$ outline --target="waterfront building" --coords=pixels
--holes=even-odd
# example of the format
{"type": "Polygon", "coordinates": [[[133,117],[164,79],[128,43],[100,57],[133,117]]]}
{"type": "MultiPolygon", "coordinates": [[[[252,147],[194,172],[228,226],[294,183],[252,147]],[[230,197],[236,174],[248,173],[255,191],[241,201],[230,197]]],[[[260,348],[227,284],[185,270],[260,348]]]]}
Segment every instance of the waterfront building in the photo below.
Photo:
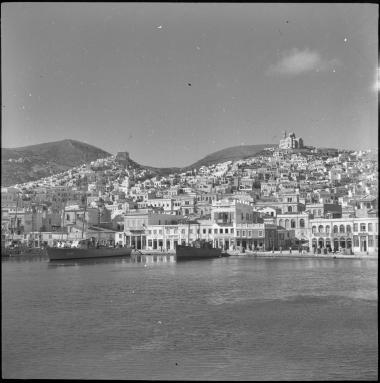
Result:
{"type": "Polygon", "coordinates": [[[310,219],[309,242],[311,248],[325,248],[337,251],[340,249],[352,250],[354,252],[367,252],[371,254],[378,254],[378,217],[371,218],[367,217],[361,218],[353,218],[348,218],[328,219],[320,218],[310,219]]]}
{"type": "Polygon", "coordinates": [[[278,214],[276,218],[276,224],[281,227],[289,231],[293,231],[292,236],[295,245],[303,244],[309,241],[309,222],[310,218],[309,214],[305,212],[299,213],[290,213],[278,214]]]}
{"type": "Polygon", "coordinates": [[[124,218],[124,230],[126,237],[126,243],[128,246],[132,246],[138,249],[145,249],[147,245],[147,233],[148,227],[156,225],[158,226],[165,225],[172,225],[178,224],[178,219],[179,217],[172,214],[164,213],[159,213],[152,211],[148,211],[144,212],[129,212],[124,218]]]}

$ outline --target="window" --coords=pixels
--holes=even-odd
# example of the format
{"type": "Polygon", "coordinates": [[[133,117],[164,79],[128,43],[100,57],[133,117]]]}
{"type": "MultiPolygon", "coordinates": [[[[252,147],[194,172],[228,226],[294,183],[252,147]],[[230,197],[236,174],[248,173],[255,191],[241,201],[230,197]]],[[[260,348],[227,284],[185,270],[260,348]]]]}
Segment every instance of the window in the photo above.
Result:
{"type": "Polygon", "coordinates": [[[288,212],[292,212],[292,206],[288,206],[288,212]]]}
{"type": "Polygon", "coordinates": [[[228,233],[228,228],[225,228],[225,233],[228,233]]]}
{"type": "Polygon", "coordinates": [[[258,235],[259,237],[263,237],[263,231],[261,230],[259,230],[258,235]]]}
{"type": "Polygon", "coordinates": [[[208,232],[210,235],[212,233],[212,229],[209,229],[208,232]]]}
{"type": "Polygon", "coordinates": [[[150,239],[148,239],[148,246],[151,247],[152,247],[152,240],[150,239]]]}
{"type": "Polygon", "coordinates": [[[323,233],[323,229],[324,229],[323,225],[319,225],[318,230],[319,233],[323,233]]]}
{"type": "Polygon", "coordinates": [[[223,228],[219,229],[219,233],[222,234],[223,234],[223,229],[221,229],[223,228]]]}
{"type": "Polygon", "coordinates": [[[354,226],[354,232],[358,232],[358,224],[356,223],[355,222],[353,228],[354,226]]]}
{"type": "Polygon", "coordinates": [[[237,230],[236,235],[239,236],[240,236],[240,230],[237,230]]]}
{"type": "Polygon", "coordinates": [[[305,220],[304,219],[300,219],[300,228],[305,228],[305,220]]]}
{"type": "Polygon", "coordinates": [[[242,232],[242,236],[245,237],[246,236],[246,232],[244,229],[242,232]]]}
{"type": "Polygon", "coordinates": [[[353,237],[354,247],[359,247],[359,238],[358,236],[355,236],[353,237]]]}
{"type": "Polygon", "coordinates": [[[294,219],[292,219],[291,222],[291,228],[295,228],[296,227],[296,223],[294,219]]]}
{"type": "Polygon", "coordinates": [[[157,230],[153,230],[153,234],[156,235],[157,234],[157,230]]]}
{"type": "Polygon", "coordinates": [[[360,230],[361,232],[365,232],[366,230],[366,224],[365,223],[361,223],[360,226],[360,230]]]}
{"type": "Polygon", "coordinates": [[[338,233],[338,226],[336,225],[334,225],[333,230],[334,233],[338,233]]]}
{"type": "Polygon", "coordinates": [[[231,235],[232,234],[234,233],[234,229],[232,227],[230,230],[231,235]]]}
{"type": "Polygon", "coordinates": [[[346,231],[347,233],[351,233],[351,226],[350,225],[346,225],[346,231]]]}
{"type": "Polygon", "coordinates": [[[345,231],[344,225],[340,225],[339,230],[340,233],[344,233],[345,231]]]}
{"type": "Polygon", "coordinates": [[[181,234],[185,234],[185,229],[181,229],[181,234]]]}
{"type": "Polygon", "coordinates": [[[248,237],[252,237],[252,232],[250,229],[248,232],[248,237]]]}
{"type": "Polygon", "coordinates": [[[292,198],[290,197],[288,197],[287,200],[287,202],[292,202],[292,198]]]}
{"type": "Polygon", "coordinates": [[[330,233],[330,227],[328,224],[325,229],[327,235],[328,234],[330,233]]]}
{"type": "Polygon", "coordinates": [[[369,247],[373,247],[373,243],[374,245],[373,240],[373,236],[371,235],[369,236],[368,237],[368,245],[369,247]]]}
{"type": "Polygon", "coordinates": [[[217,229],[214,229],[214,234],[217,234],[217,229]]]}
{"type": "Polygon", "coordinates": [[[372,232],[373,230],[373,224],[372,223],[368,223],[368,232],[372,232]]]}
{"type": "Polygon", "coordinates": [[[204,227],[203,232],[203,234],[206,234],[206,229],[204,227]]]}
{"type": "Polygon", "coordinates": [[[312,232],[313,234],[316,233],[316,226],[313,226],[312,228],[312,232]]]}

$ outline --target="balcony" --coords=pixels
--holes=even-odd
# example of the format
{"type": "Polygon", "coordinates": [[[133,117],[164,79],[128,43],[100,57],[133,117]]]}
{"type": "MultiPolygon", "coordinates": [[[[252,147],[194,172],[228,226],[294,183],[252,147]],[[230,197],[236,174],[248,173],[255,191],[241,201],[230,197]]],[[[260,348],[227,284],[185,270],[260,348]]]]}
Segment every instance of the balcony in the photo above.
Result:
{"type": "Polygon", "coordinates": [[[330,233],[322,232],[316,232],[311,234],[315,237],[328,237],[332,238],[347,237],[352,238],[353,234],[352,232],[337,233],[333,233],[329,232],[330,233]]]}
{"type": "Polygon", "coordinates": [[[231,220],[225,219],[215,219],[215,223],[217,223],[219,225],[228,225],[226,224],[231,225],[233,222],[231,220]]]}

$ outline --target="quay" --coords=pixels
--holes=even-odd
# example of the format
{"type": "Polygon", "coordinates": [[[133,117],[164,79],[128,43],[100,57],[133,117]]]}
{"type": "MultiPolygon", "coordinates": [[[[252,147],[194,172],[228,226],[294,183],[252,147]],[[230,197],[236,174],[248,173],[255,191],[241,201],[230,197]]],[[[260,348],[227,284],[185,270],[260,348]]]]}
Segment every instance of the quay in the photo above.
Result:
{"type": "Polygon", "coordinates": [[[293,252],[285,251],[247,251],[243,252],[239,250],[235,250],[233,251],[229,251],[230,256],[253,257],[261,257],[284,258],[309,258],[338,259],[378,259],[378,254],[369,254],[362,252],[356,252],[352,254],[335,253],[319,254],[318,253],[314,254],[310,252],[299,253],[298,251],[291,251],[293,252]]]}

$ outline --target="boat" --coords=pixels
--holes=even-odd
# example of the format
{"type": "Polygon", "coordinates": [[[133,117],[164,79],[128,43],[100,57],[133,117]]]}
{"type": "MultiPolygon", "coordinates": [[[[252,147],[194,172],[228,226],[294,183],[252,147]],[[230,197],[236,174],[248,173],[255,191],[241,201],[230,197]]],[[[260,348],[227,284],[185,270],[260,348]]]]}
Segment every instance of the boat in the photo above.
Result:
{"type": "Polygon", "coordinates": [[[98,246],[94,245],[94,242],[88,239],[84,239],[73,243],[70,247],[62,246],[52,247],[48,247],[47,252],[49,259],[49,261],[64,260],[82,259],[99,258],[117,257],[130,256],[132,251],[132,247],[126,247],[118,246],[114,247],[108,246],[98,246]]]}
{"type": "MultiPolygon", "coordinates": [[[[85,216],[87,205],[87,200],[85,197],[84,204],[84,216],[82,222],[82,239],[73,241],[72,243],[65,243],[61,241],[56,246],[47,248],[47,254],[49,258],[49,261],[66,260],[89,259],[99,258],[118,257],[130,256],[133,248],[119,245],[100,245],[100,237],[97,241],[94,237],[88,238],[84,237],[84,233],[87,233],[87,229],[85,229],[85,216]]],[[[100,214],[98,214],[98,227],[100,227],[100,214]]],[[[62,218],[64,213],[64,207],[63,211],[62,218]]],[[[99,211],[99,204],[98,209],[99,211]]]]}
{"type": "Polygon", "coordinates": [[[191,245],[177,245],[176,250],[176,261],[189,260],[196,260],[203,259],[218,258],[223,256],[222,249],[220,248],[215,248],[209,243],[202,241],[196,241],[191,245]]]}

